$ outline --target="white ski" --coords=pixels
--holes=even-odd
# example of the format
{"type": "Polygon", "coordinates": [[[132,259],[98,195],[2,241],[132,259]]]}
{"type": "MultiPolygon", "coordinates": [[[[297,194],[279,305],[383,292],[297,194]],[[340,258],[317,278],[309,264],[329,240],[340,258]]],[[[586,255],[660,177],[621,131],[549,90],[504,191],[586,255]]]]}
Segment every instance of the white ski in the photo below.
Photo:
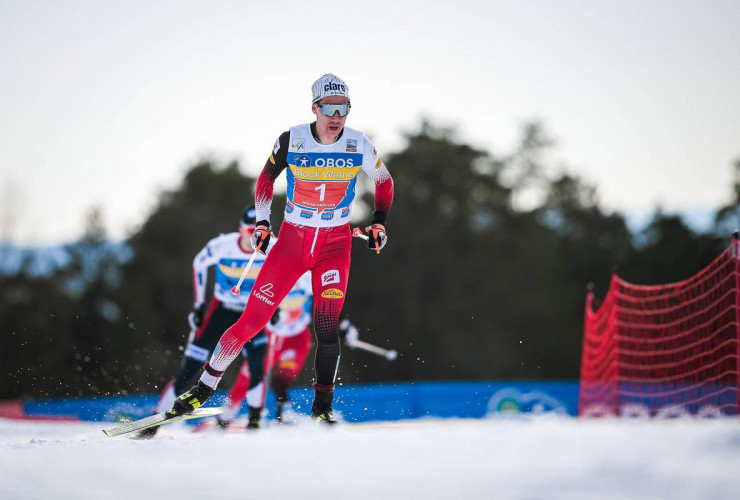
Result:
{"type": "Polygon", "coordinates": [[[173,422],[205,417],[215,416],[223,412],[225,408],[217,407],[212,407],[208,408],[199,408],[189,413],[167,419],[166,412],[155,414],[145,418],[125,423],[119,426],[103,431],[107,436],[112,437],[132,432],[173,422]]]}

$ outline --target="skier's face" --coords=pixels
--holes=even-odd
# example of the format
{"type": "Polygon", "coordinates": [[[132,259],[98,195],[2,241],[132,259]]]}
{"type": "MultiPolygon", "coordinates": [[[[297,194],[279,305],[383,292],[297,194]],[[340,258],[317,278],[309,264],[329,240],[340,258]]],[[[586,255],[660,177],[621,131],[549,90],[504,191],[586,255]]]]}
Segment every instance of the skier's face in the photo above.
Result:
{"type": "Polygon", "coordinates": [[[347,114],[341,116],[339,110],[335,111],[332,116],[328,116],[322,112],[321,106],[325,104],[332,105],[348,105],[349,103],[347,98],[343,96],[329,96],[322,99],[317,103],[312,105],[312,112],[317,116],[316,125],[318,134],[320,138],[328,137],[333,140],[340,133],[346,122],[347,114]]]}

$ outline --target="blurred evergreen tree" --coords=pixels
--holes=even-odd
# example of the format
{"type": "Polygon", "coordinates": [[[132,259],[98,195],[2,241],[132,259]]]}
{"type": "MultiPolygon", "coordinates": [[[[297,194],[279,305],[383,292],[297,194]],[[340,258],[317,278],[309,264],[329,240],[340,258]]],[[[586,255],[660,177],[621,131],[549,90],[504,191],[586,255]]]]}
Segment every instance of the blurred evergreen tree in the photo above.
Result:
{"type": "Polygon", "coordinates": [[[119,311],[114,301],[114,294],[119,284],[118,270],[126,255],[120,244],[114,244],[107,240],[100,209],[93,207],[88,215],[86,230],[81,240],[64,246],[67,257],[67,265],[55,270],[49,275],[34,276],[25,268],[16,275],[0,280],[0,294],[11,303],[11,308],[0,308],[0,322],[3,326],[3,336],[8,335],[2,366],[7,367],[10,384],[3,384],[2,390],[6,396],[21,397],[74,396],[85,394],[99,394],[110,390],[109,365],[115,366],[116,355],[105,345],[115,335],[115,324],[119,319],[119,311]]]}
{"type": "Polygon", "coordinates": [[[715,221],[714,233],[719,237],[729,238],[732,233],[740,229],[740,158],[734,161],[733,169],[732,199],[727,205],[720,207],[716,214],[715,221]]]}
{"type": "Polygon", "coordinates": [[[670,283],[685,280],[711,263],[730,242],[730,234],[723,237],[710,234],[698,234],[691,230],[679,216],[666,214],[657,209],[650,224],[638,236],[639,245],[628,264],[617,270],[620,277],[632,283],[649,285],[670,283]]]}
{"type": "Polygon", "coordinates": [[[63,394],[67,391],[71,374],[72,362],[70,358],[71,344],[66,325],[75,304],[71,297],[62,292],[54,276],[39,276],[28,272],[27,262],[17,274],[0,277],[0,296],[3,305],[0,309],[0,334],[3,347],[0,351],[0,366],[2,370],[2,382],[0,386],[0,398],[18,398],[45,397],[63,394]]]}

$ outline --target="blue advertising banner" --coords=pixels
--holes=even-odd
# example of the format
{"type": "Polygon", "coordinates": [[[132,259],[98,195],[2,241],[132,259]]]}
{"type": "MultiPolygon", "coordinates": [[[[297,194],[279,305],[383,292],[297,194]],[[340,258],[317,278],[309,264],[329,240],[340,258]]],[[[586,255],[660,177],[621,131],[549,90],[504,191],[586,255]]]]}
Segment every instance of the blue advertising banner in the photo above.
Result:
{"type": "MultiPolygon", "coordinates": [[[[554,414],[576,416],[578,400],[578,381],[551,382],[479,381],[475,382],[406,382],[359,385],[338,385],[335,394],[335,409],[347,422],[387,421],[428,417],[445,418],[491,418],[550,413],[554,414]]],[[[124,418],[140,418],[150,415],[159,395],[141,395],[30,401],[19,403],[15,418],[71,419],[89,421],[115,421],[124,418]]],[[[309,387],[291,389],[290,394],[295,412],[308,414],[314,391],[309,387]]],[[[218,392],[206,406],[217,406],[223,404],[226,392],[218,392]]],[[[271,411],[276,407],[273,393],[268,396],[266,407],[271,411]]]]}

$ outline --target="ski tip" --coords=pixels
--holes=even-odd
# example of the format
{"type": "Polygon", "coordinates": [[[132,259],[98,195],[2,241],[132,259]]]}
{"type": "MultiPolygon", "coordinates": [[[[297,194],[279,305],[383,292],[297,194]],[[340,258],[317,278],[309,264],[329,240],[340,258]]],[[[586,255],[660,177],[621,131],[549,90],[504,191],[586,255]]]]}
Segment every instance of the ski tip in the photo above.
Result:
{"type": "Polygon", "coordinates": [[[202,407],[192,413],[199,416],[215,416],[220,414],[225,411],[225,407],[202,407]]]}
{"type": "Polygon", "coordinates": [[[102,430],[104,434],[109,437],[113,437],[137,431],[141,431],[145,429],[173,422],[198,418],[213,416],[223,413],[225,409],[222,407],[209,407],[205,408],[201,407],[190,413],[179,415],[172,417],[167,417],[165,412],[160,413],[131,422],[122,425],[111,429],[102,430]]]}
{"type": "Polygon", "coordinates": [[[235,286],[233,288],[232,286],[231,293],[234,295],[239,296],[240,294],[240,289],[235,286]]]}

